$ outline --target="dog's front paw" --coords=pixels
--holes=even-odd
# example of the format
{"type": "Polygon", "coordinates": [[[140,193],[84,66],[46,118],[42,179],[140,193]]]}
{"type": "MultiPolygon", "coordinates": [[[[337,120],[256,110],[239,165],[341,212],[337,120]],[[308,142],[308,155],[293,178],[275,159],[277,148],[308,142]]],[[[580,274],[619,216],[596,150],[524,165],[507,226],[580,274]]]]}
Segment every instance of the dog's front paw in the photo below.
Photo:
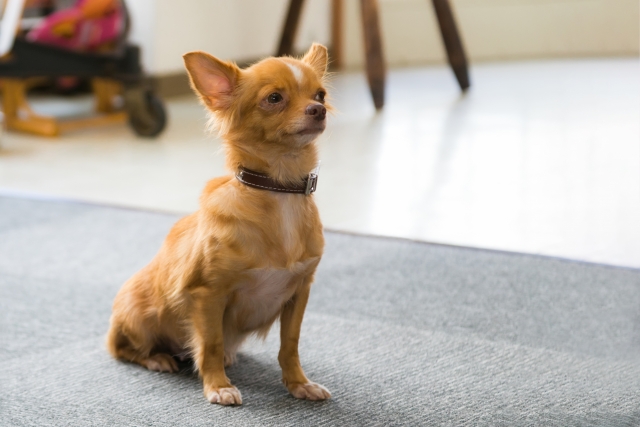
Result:
{"type": "Polygon", "coordinates": [[[313,382],[303,383],[299,383],[287,384],[287,387],[290,393],[295,397],[299,399],[303,399],[315,401],[329,399],[331,396],[330,392],[323,386],[319,384],[313,382]]]}
{"type": "Polygon", "coordinates": [[[205,395],[210,403],[215,403],[227,406],[228,405],[242,405],[242,399],[240,391],[234,386],[229,387],[219,388],[214,388],[209,390],[205,390],[205,395]]]}

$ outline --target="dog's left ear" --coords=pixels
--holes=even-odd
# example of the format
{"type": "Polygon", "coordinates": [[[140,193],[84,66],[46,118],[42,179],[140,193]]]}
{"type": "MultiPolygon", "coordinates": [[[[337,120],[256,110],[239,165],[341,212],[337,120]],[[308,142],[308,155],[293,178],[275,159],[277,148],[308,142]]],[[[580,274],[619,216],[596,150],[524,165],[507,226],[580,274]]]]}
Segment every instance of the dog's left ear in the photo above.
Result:
{"type": "Polygon", "coordinates": [[[303,62],[307,64],[315,71],[319,78],[323,78],[326,73],[328,65],[328,52],[326,47],[318,43],[314,43],[302,59],[303,62]]]}

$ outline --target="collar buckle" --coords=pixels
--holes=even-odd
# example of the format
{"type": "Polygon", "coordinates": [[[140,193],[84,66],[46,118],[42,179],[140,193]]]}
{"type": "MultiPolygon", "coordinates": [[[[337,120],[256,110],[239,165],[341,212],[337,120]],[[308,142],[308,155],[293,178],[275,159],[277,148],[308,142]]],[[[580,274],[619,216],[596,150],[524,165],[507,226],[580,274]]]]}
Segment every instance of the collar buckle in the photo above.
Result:
{"type": "Polygon", "coordinates": [[[304,194],[309,195],[314,192],[316,191],[318,175],[317,173],[312,172],[308,175],[306,187],[304,194]]]}

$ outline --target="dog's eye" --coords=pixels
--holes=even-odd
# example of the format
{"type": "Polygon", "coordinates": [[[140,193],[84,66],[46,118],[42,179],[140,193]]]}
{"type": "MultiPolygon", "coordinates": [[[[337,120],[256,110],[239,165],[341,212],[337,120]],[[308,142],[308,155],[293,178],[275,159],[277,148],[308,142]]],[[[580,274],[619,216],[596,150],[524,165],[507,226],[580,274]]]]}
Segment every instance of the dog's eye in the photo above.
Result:
{"type": "Polygon", "coordinates": [[[320,91],[316,94],[315,99],[316,100],[320,102],[324,102],[325,100],[326,93],[324,91],[320,91]]]}
{"type": "Polygon", "coordinates": [[[267,96],[267,102],[271,104],[276,104],[282,101],[283,99],[281,95],[279,93],[275,92],[267,96]]]}

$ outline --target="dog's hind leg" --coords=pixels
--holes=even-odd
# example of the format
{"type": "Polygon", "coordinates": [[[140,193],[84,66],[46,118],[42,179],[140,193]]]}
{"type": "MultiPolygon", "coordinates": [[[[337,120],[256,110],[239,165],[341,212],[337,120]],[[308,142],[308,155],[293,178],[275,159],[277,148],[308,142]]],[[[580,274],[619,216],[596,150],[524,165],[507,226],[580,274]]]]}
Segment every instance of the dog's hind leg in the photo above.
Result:
{"type": "Polygon", "coordinates": [[[237,352],[239,348],[245,340],[249,334],[225,330],[224,335],[224,366],[228,367],[236,363],[237,357],[237,352]]]}
{"type": "Polygon", "coordinates": [[[148,336],[144,338],[139,334],[126,333],[122,330],[121,325],[113,324],[107,337],[107,347],[109,351],[115,358],[128,361],[143,366],[152,371],[165,372],[178,372],[178,366],[173,357],[165,353],[152,353],[156,345],[148,336]]]}
{"type": "Polygon", "coordinates": [[[107,348],[113,357],[142,365],[150,370],[165,372],[178,372],[178,365],[171,355],[158,351],[163,348],[158,332],[158,319],[153,310],[149,310],[149,297],[144,286],[140,286],[144,279],[144,275],[138,274],[125,284],[115,299],[110,329],[107,336],[107,348]]]}

